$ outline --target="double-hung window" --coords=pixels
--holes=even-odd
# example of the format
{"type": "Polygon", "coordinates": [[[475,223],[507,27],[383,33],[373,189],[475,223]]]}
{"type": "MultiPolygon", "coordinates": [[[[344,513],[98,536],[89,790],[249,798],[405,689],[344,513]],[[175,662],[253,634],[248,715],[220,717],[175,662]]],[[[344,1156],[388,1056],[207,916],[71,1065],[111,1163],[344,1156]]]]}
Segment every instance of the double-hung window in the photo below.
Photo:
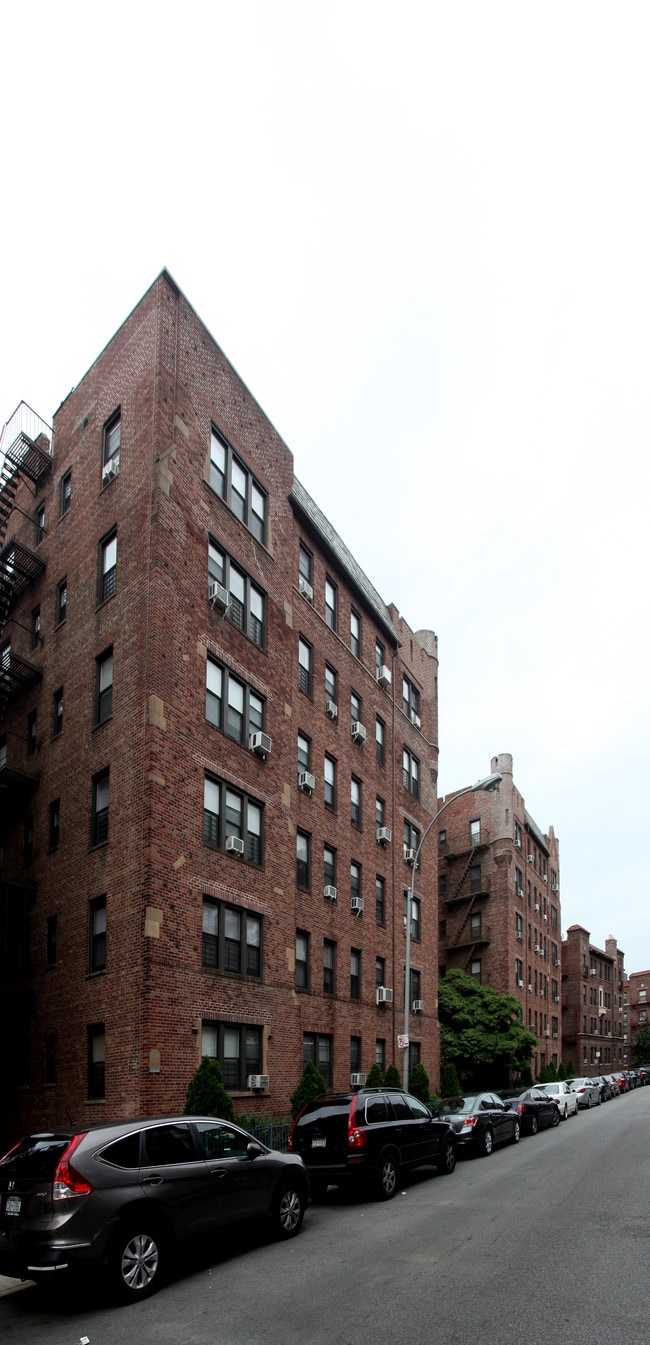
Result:
{"type": "Polygon", "coordinates": [[[108,841],[109,831],[110,778],[108,768],[95,776],[93,780],[92,827],[91,841],[92,845],[99,845],[108,841]]]}
{"type": "MultiPolygon", "coordinates": [[[[420,902],[419,898],[413,897],[411,901],[411,941],[420,942],[420,902]]],[[[408,915],[409,891],[406,891],[404,895],[404,923],[406,929],[406,922],[408,915]]]]}
{"type": "Polygon", "coordinates": [[[98,656],[96,662],[95,724],[99,725],[111,717],[112,711],[113,669],[113,651],[111,647],[98,656]]]}
{"type": "Polygon", "coordinates": [[[351,899],[361,897],[361,865],[353,860],[350,866],[350,893],[351,899]]]}
{"type": "Polygon", "coordinates": [[[384,926],[386,922],[386,907],[385,878],[381,875],[376,875],[375,888],[375,902],[376,922],[378,926],[384,926]]]}
{"type": "Polygon", "coordinates": [[[305,772],[309,772],[311,768],[311,741],[309,737],[300,731],[297,737],[297,771],[299,775],[305,772]]]}
{"type": "Polygon", "coordinates": [[[107,928],[107,913],[106,896],[104,895],[89,902],[89,920],[88,924],[89,946],[89,959],[88,964],[90,973],[105,970],[107,962],[106,936],[107,928]]]}
{"type": "Polygon", "coordinates": [[[105,425],[103,439],[103,451],[102,484],[107,484],[119,473],[120,457],[121,433],[121,412],[117,411],[105,425]]]}
{"type": "Polygon", "coordinates": [[[259,647],[263,647],[265,635],[265,595],[253,582],[247,574],[237,566],[223,550],[210,537],[208,545],[208,584],[219,583],[228,592],[228,605],[225,613],[229,620],[259,647]]]}
{"type": "Polygon", "coordinates": [[[420,695],[419,691],[407,677],[403,675],[403,701],[402,706],[404,714],[418,727],[420,726],[420,695]]]}
{"type": "Polygon", "coordinates": [[[308,833],[301,831],[297,831],[296,836],[296,883],[299,888],[303,890],[309,890],[310,886],[310,859],[311,839],[308,833]]]}
{"type": "Polygon", "coordinates": [[[361,658],[361,617],[352,607],[350,619],[350,647],[351,651],[357,658],[361,658]]]}
{"type": "Polygon", "coordinates": [[[71,503],[72,481],[72,469],[69,469],[62,477],[60,483],[60,512],[62,517],[68,512],[71,503]]]}
{"type": "Polygon", "coordinates": [[[350,798],[351,814],[351,824],[360,829],[362,817],[362,784],[360,780],[353,776],[351,778],[350,798]]]}
{"type": "Polygon", "coordinates": [[[55,622],[57,626],[61,624],[65,621],[67,613],[67,578],[63,578],[57,585],[56,594],[55,622]]]}
{"type": "Polygon", "coordinates": [[[326,663],[325,668],[325,696],[326,704],[330,702],[337,706],[338,704],[338,692],[337,688],[338,682],[337,672],[331,665],[326,663]]]}
{"type": "Polygon", "coordinates": [[[247,743],[249,735],[263,729],[265,714],[265,700],[208,655],[206,670],[206,718],[217,727],[222,728],[228,736],[241,743],[247,743]]]}
{"type": "Polygon", "coordinates": [[[88,1026],[87,1031],[87,1095],[89,1099],[102,1099],[105,1095],[105,1028],[103,1023],[96,1023],[88,1026]]]}
{"type": "Polygon", "coordinates": [[[336,886],[336,851],[332,846],[325,844],[323,850],[323,869],[324,885],[336,886]]]}
{"type": "Polygon", "coordinates": [[[300,691],[309,696],[312,694],[312,646],[301,636],[299,637],[298,660],[298,686],[300,691]]]}
{"type": "Polygon", "coordinates": [[[383,766],[385,763],[385,724],[381,718],[376,717],[376,731],[375,735],[376,749],[376,759],[378,764],[383,766]]]}
{"type": "Polygon", "coordinates": [[[324,801],[327,806],[331,808],[336,808],[336,768],[337,764],[334,758],[325,753],[324,762],[324,801]]]}
{"type": "Polygon", "coordinates": [[[299,569],[300,587],[305,596],[311,601],[313,598],[313,555],[302,541],[299,546],[299,569]]]}
{"type": "Polygon", "coordinates": [[[404,788],[412,794],[415,798],[419,798],[419,760],[406,746],[403,750],[403,782],[404,788]]]}
{"type": "Polygon", "coordinates": [[[63,726],[63,688],[59,688],[53,694],[53,724],[52,728],[53,736],[56,736],[61,733],[63,726]]]}
{"type": "Polygon", "coordinates": [[[113,530],[100,544],[100,566],[99,601],[104,602],[115,594],[116,588],[117,542],[117,531],[113,530]]]}
{"type": "Polygon", "coordinates": [[[59,846],[60,832],[60,800],[58,798],[49,804],[49,824],[48,847],[51,851],[59,846]]]}
{"type": "Polygon", "coordinates": [[[261,1027],[232,1023],[204,1022],[202,1023],[201,1054],[220,1062],[225,1087],[230,1090],[245,1090],[250,1075],[260,1075],[262,1068],[262,1031],[261,1027]]]}
{"type": "MultiPolygon", "coordinates": [[[[407,819],[405,819],[403,825],[403,844],[405,859],[408,851],[417,852],[420,840],[420,833],[418,828],[407,819]]],[[[421,867],[420,861],[417,867],[421,867]]]]}
{"type": "Polygon", "coordinates": [[[336,943],[325,938],[323,952],[323,993],[331,997],[335,992],[335,959],[336,943]]]}
{"type": "Polygon", "coordinates": [[[309,987],[309,935],[307,932],[298,930],[296,934],[295,959],[295,984],[297,989],[307,990],[309,987]]]}
{"type": "Polygon", "coordinates": [[[211,436],[210,459],[210,485],[260,542],[265,543],[266,537],[267,502],[266,493],[237,455],[225,436],[213,426],[211,436]]]}
{"type": "Polygon", "coordinates": [[[332,1086],[333,1061],[332,1048],[332,1035],[310,1033],[303,1033],[303,1064],[311,1061],[325,1080],[328,1089],[332,1086]]]}
{"type": "Polygon", "coordinates": [[[206,774],[204,782],[203,840],[208,845],[226,849],[229,837],[235,837],[244,843],[243,855],[248,862],[258,865],[263,863],[263,834],[262,830],[263,814],[262,806],[245,794],[206,774]]]}
{"type": "Polygon", "coordinates": [[[41,611],[40,604],[33,609],[31,616],[30,637],[30,650],[36,649],[41,642],[41,611]]]}
{"type": "Polygon", "coordinates": [[[350,964],[350,999],[357,1001],[361,999],[361,949],[351,949],[350,964]]]}
{"type": "Polygon", "coordinates": [[[330,577],[326,575],[325,586],[325,618],[327,626],[335,633],[337,629],[338,609],[338,592],[337,587],[330,577]]]}
{"type": "Polygon", "coordinates": [[[261,944],[262,918],[252,912],[204,897],[202,916],[202,965],[204,970],[224,972],[261,979],[261,944]]]}

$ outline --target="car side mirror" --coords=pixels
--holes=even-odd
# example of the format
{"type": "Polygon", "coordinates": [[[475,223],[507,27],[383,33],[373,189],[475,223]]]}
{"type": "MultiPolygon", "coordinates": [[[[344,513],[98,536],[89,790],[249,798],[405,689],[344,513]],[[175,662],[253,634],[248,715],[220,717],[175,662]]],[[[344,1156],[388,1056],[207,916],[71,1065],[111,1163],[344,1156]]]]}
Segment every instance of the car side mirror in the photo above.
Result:
{"type": "Polygon", "coordinates": [[[252,1160],[262,1155],[263,1151],[259,1144],[253,1141],[250,1141],[247,1146],[247,1155],[252,1160]]]}

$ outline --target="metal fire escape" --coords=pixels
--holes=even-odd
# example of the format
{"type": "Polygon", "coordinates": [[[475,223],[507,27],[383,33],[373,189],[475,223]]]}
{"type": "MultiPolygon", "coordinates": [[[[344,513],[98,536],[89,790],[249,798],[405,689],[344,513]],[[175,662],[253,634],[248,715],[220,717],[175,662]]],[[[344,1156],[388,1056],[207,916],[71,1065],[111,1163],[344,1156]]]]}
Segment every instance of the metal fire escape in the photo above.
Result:
{"type": "Polygon", "coordinates": [[[0,435],[0,725],[3,720],[8,702],[40,676],[40,670],[12,648],[11,634],[7,629],[11,622],[10,612],[21,593],[44,569],[44,561],[15,534],[21,520],[27,517],[33,525],[34,519],[16,504],[16,496],[22,479],[35,497],[44,476],[51,470],[51,447],[52,429],[23,401],[5,424],[0,435]]]}

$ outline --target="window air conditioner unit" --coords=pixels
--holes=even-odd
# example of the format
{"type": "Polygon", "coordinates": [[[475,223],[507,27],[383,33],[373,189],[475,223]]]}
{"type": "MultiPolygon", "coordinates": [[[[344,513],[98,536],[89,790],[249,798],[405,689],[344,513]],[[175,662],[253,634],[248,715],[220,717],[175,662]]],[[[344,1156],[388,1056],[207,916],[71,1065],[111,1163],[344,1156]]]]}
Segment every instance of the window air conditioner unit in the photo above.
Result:
{"type": "Polygon", "coordinates": [[[551,887],[551,889],[553,893],[557,893],[559,890],[559,886],[557,882],[552,882],[551,887]]]}
{"type": "Polygon", "coordinates": [[[547,875],[545,872],[543,875],[543,880],[546,885],[548,881],[547,875]]]}
{"type": "Polygon", "coordinates": [[[350,1078],[350,1087],[363,1087],[366,1082],[366,1073],[351,1073],[350,1078]]]}
{"type": "Polygon", "coordinates": [[[558,1032],[553,1032],[552,1035],[553,1039],[556,1040],[557,1040],[559,1035],[558,1032]]]}
{"type": "Polygon", "coordinates": [[[544,1037],[547,1038],[550,1036],[550,1031],[547,1029],[545,1029],[544,1032],[544,1037]]]}
{"type": "Polygon", "coordinates": [[[241,856],[244,854],[244,843],[241,838],[234,836],[229,836],[226,840],[225,848],[227,853],[232,853],[241,856]]]}
{"type": "Polygon", "coordinates": [[[314,775],[307,771],[303,771],[298,773],[298,789],[304,792],[311,794],[315,787],[315,779],[314,775]]]}
{"type": "Polygon", "coordinates": [[[421,720],[419,715],[413,710],[411,710],[410,715],[411,720],[412,724],[419,728],[421,727],[421,720]]]}
{"type": "Polygon", "coordinates": [[[383,826],[377,827],[376,834],[376,839],[378,843],[385,845],[391,842],[392,836],[390,828],[383,826]]]}
{"type": "Polygon", "coordinates": [[[517,885],[516,890],[516,894],[519,898],[523,897],[523,888],[517,885]]]}
{"type": "Polygon", "coordinates": [[[249,1075],[247,1078],[247,1086],[248,1090],[269,1089],[269,1075],[249,1075]]]}
{"type": "Polygon", "coordinates": [[[260,731],[254,733],[249,736],[249,749],[258,755],[265,757],[271,753],[272,745],[272,741],[269,735],[260,731]]]}
{"type": "Polygon", "coordinates": [[[313,603],[313,589],[310,583],[301,575],[299,575],[299,592],[311,603],[313,603]]]}
{"type": "Polygon", "coordinates": [[[324,885],[323,893],[324,897],[329,900],[333,902],[337,901],[337,887],[333,885],[324,885]]]}
{"type": "Polygon", "coordinates": [[[554,995],[553,997],[553,1001],[557,1003],[559,1003],[559,999],[560,999],[559,995],[554,995]]]}
{"type": "Polygon", "coordinates": [[[391,685],[391,674],[390,670],[387,666],[383,665],[377,670],[376,679],[381,688],[385,689],[391,685]]]}
{"type": "Polygon", "coordinates": [[[528,863],[533,865],[534,861],[534,854],[530,853],[529,853],[527,857],[528,863]]]}
{"type": "Polygon", "coordinates": [[[358,915],[362,913],[364,908],[364,899],[354,895],[350,900],[351,911],[358,915]]]}
{"type": "Polygon", "coordinates": [[[517,980],[517,987],[521,989],[522,987],[523,989],[524,984],[523,980],[518,979],[520,980],[517,980]]]}
{"type": "Polygon", "coordinates": [[[113,459],[104,465],[102,473],[102,483],[103,485],[107,484],[114,479],[119,473],[119,460],[113,459]]]}
{"type": "Polygon", "coordinates": [[[352,721],[351,728],[351,734],[352,738],[355,742],[362,743],[366,741],[366,730],[364,725],[359,721],[352,721]]]}
{"type": "Polygon", "coordinates": [[[591,968],[589,973],[592,977],[597,975],[597,969],[595,968],[591,968]]]}
{"type": "Polygon", "coordinates": [[[529,993],[532,993],[533,988],[532,984],[529,983],[527,988],[529,993]]]}
{"type": "Polygon", "coordinates": [[[405,848],[404,856],[405,860],[409,865],[414,866],[416,861],[416,850],[409,848],[405,848]]]}
{"type": "Polygon", "coordinates": [[[537,902],[534,906],[534,910],[537,914],[540,910],[540,907],[538,903],[537,902]]]}
{"type": "Polygon", "coordinates": [[[544,912],[543,918],[546,923],[548,919],[548,917],[546,913],[545,913],[544,912]]]}
{"type": "Polygon", "coordinates": [[[516,941],[521,942],[523,942],[523,933],[521,932],[516,932],[516,941]]]}
{"type": "Polygon", "coordinates": [[[556,958],[554,959],[553,960],[553,965],[557,968],[560,964],[560,960],[556,958]]]}
{"type": "Polygon", "coordinates": [[[417,999],[412,1002],[412,1013],[422,1013],[424,1010],[424,1000],[417,999]]]}
{"type": "Polygon", "coordinates": [[[392,1003],[393,999],[393,992],[392,988],[382,986],[378,986],[376,992],[376,1005],[392,1003]]]}
{"type": "Polygon", "coordinates": [[[541,945],[535,945],[535,951],[537,954],[541,954],[543,950],[541,945]]]}
{"type": "Polygon", "coordinates": [[[522,844],[520,839],[515,839],[514,844],[516,849],[520,851],[521,851],[522,847],[522,844]]]}
{"type": "Polygon", "coordinates": [[[214,608],[225,611],[229,604],[229,595],[225,586],[218,582],[214,581],[209,584],[208,598],[214,608]]]}
{"type": "Polygon", "coordinates": [[[325,705],[325,712],[332,721],[336,720],[338,716],[338,708],[335,701],[327,699],[325,705]]]}

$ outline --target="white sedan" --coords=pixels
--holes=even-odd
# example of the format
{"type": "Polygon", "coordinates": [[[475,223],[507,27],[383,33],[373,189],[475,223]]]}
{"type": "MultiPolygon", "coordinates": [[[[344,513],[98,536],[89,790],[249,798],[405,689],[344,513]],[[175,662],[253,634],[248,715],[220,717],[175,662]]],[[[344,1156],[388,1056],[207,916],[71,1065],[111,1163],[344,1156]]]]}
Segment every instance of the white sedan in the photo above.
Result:
{"type": "Polygon", "coordinates": [[[561,1119],[566,1120],[570,1114],[578,1115],[578,1094],[571,1089],[564,1080],[536,1086],[554,1099],[558,1106],[561,1119]]]}

